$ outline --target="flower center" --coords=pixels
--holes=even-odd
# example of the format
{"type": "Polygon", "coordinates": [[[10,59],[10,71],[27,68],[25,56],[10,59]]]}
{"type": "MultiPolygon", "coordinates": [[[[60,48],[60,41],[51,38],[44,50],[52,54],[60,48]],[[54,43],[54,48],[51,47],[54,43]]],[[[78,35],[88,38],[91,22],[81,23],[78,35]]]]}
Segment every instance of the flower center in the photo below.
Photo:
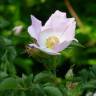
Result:
{"type": "Polygon", "coordinates": [[[59,41],[58,37],[54,36],[50,36],[52,37],[47,38],[46,43],[47,48],[53,49],[59,42],[59,41]]]}

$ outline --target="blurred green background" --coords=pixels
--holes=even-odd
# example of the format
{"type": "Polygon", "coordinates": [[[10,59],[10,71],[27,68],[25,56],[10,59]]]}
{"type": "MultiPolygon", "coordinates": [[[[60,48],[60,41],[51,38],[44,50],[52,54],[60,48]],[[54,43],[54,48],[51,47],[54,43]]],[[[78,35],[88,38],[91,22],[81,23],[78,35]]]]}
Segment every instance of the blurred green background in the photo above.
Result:
{"type": "MultiPolygon", "coordinates": [[[[26,47],[29,43],[33,42],[32,38],[29,35],[27,29],[28,27],[31,23],[30,16],[31,14],[35,16],[43,22],[43,25],[52,13],[53,13],[57,10],[59,10],[67,13],[67,17],[71,17],[75,16],[77,19],[76,37],[78,40],[80,44],[74,44],[62,52],[62,55],[59,61],[59,65],[57,67],[57,76],[64,78],[64,76],[69,69],[73,66],[74,68],[74,73],[76,74],[82,70],[83,69],[87,69],[89,70],[89,66],[94,66],[91,68],[95,68],[96,62],[96,0],[68,0],[20,0],[0,0],[0,82],[3,81],[5,77],[11,77],[18,76],[22,77],[22,73],[28,75],[32,73],[32,74],[36,74],[40,72],[45,70],[45,68],[42,62],[37,61],[38,58],[32,58],[34,57],[28,55],[26,51],[26,47]],[[21,31],[16,33],[16,26],[20,26],[19,27],[21,31]],[[75,10],[75,15],[73,14],[74,12],[75,10]],[[65,2],[68,1],[67,3],[65,2]]],[[[87,72],[83,70],[83,75],[81,76],[85,77],[90,75],[89,74],[90,73],[95,79],[96,78],[96,74],[95,73],[95,78],[90,72],[88,73],[88,70],[87,72]]],[[[2,96],[6,96],[8,95],[4,95],[2,96]]],[[[69,95],[67,96],[71,96],[73,95],[69,95]]],[[[88,80],[89,80],[89,78],[88,76],[88,80]]],[[[7,79],[9,80],[8,82],[11,80],[7,79]]],[[[6,86],[8,87],[5,83],[6,86]]],[[[24,96],[26,95],[21,95],[24,96]]],[[[44,95],[39,95],[42,96],[44,95]]]]}
{"type": "MultiPolygon", "coordinates": [[[[63,11],[66,12],[68,17],[72,17],[64,1],[62,0],[0,0],[0,60],[1,66],[3,62],[11,62],[15,64],[16,67],[20,67],[24,72],[30,73],[31,69],[30,68],[34,62],[33,63],[32,58],[28,57],[29,56],[25,54],[25,47],[28,43],[32,41],[30,37],[27,32],[27,27],[31,24],[30,17],[31,14],[35,16],[43,22],[43,25],[45,22],[51,14],[57,10],[63,11]],[[13,30],[14,27],[19,25],[24,27],[21,33],[17,36],[13,30]],[[3,57],[6,55],[8,57],[3,57]],[[7,58],[7,61],[6,60],[7,58]]],[[[67,63],[68,62],[65,60],[71,60],[68,63],[73,64],[96,64],[96,9],[96,1],[94,0],[89,1],[85,0],[77,0],[79,1],[74,0],[70,0],[71,6],[73,6],[74,9],[77,15],[78,15],[82,22],[84,27],[84,29],[81,28],[77,26],[76,37],[79,41],[84,47],[84,48],[79,47],[71,48],[70,51],[66,52],[68,51],[63,52],[65,62],[63,63],[67,63]]]]}
{"type": "MultiPolygon", "coordinates": [[[[43,26],[44,24],[51,14],[57,10],[59,10],[67,13],[67,17],[73,17],[71,13],[70,15],[70,10],[68,10],[68,5],[67,7],[65,1],[61,0],[0,0],[0,60],[1,70],[4,70],[9,71],[7,70],[13,71],[9,69],[4,67],[4,68],[1,66],[7,66],[12,65],[14,68],[14,64],[17,71],[19,70],[18,68],[22,69],[21,73],[23,72],[27,74],[31,72],[32,70],[32,66],[37,62],[33,62],[35,61],[25,53],[26,49],[25,47],[28,43],[32,42],[32,38],[29,35],[27,31],[28,26],[31,24],[30,16],[31,14],[35,16],[43,22],[43,26]],[[15,26],[21,26],[23,27],[21,32],[19,35],[13,30],[15,26]],[[13,63],[11,64],[7,65],[4,63],[13,63]]],[[[78,46],[73,47],[68,50],[67,49],[62,52],[63,55],[62,60],[62,64],[66,64],[69,66],[72,64],[80,65],[81,63],[82,65],[89,64],[96,64],[96,0],[86,1],[88,0],[69,0],[69,2],[75,11],[82,23],[84,28],[82,30],[81,26],[77,26],[76,35],[76,37],[83,46],[83,47],[78,46]]]]}

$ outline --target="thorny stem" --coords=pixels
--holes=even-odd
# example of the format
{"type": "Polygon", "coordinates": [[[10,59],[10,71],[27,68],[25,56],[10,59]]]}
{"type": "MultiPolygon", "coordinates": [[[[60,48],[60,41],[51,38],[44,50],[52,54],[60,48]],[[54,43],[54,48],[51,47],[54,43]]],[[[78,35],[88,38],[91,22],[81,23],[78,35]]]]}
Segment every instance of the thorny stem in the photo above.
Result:
{"type": "Polygon", "coordinates": [[[70,0],[64,0],[64,2],[68,9],[71,15],[76,18],[77,23],[80,28],[83,28],[84,26],[82,22],[76,13],[69,1],[70,0]]]}

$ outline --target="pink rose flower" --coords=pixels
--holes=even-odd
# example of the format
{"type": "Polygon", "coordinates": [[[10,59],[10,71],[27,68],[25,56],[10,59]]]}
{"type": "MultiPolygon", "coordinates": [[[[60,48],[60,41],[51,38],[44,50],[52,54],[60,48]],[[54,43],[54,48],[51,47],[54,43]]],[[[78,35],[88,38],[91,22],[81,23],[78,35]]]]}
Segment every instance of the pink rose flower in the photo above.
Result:
{"type": "Polygon", "coordinates": [[[35,17],[31,15],[32,25],[28,27],[28,32],[32,38],[36,39],[37,40],[37,44],[29,44],[30,47],[34,47],[42,51],[48,53],[46,54],[56,55],[60,54],[60,51],[64,50],[66,48],[70,45],[73,40],[77,40],[75,38],[75,31],[76,25],[75,18],[68,18],[66,17],[66,13],[62,12],[61,13],[58,9],[55,13],[50,16],[48,20],[43,27],[41,21],[36,18],[35,17]]]}

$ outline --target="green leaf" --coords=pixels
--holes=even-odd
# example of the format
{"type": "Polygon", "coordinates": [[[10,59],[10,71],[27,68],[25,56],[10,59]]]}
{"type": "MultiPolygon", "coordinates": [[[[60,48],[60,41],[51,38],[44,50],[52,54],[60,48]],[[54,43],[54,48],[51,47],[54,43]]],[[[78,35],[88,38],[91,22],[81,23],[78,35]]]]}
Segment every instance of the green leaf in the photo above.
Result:
{"type": "Polygon", "coordinates": [[[71,46],[76,46],[81,47],[85,48],[84,47],[81,43],[80,45],[80,42],[74,40],[73,42],[72,40],[71,46]]]}
{"type": "MultiPolygon", "coordinates": [[[[42,85],[37,84],[33,84],[31,92],[30,91],[31,95],[29,96],[46,96],[44,91],[42,87],[42,85]]],[[[29,91],[28,92],[29,94],[29,91]]]]}
{"type": "Polygon", "coordinates": [[[4,78],[8,76],[9,75],[5,72],[0,71],[0,79],[4,78]]]}
{"type": "Polygon", "coordinates": [[[18,82],[16,81],[17,80],[11,77],[8,78],[3,80],[0,84],[0,90],[3,90],[14,89],[18,88],[18,82]]]}
{"type": "Polygon", "coordinates": [[[42,72],[40,73],[35,76],[33,81],[36,82],[43,83],[49,81],[53,81],[54,79],[54,77],[51,73],[47,72],[42,72]]]}
{"type": "Polygon", "coordinates": [[[22,73],[22,77],[21,84],[22,82],[24,87],[28,87],[32,86],[33,76],[33,74],[31,74],[28,76],[27,76],[23,74],[22,73]]]}
{"type": "Polygon", "coordinates": [[[46,86],[45,88],[44,86],[45,93],[46,91],[47,96],[63,96],[63,95],[60,90],[56,87],[52,86],[46,86]]]}
{"type": "Polygon", "coordinates": [[[88,64],[96,64],[96,59],[89,59],[88,62],[88,64]]]}
{"type": "Polygon", "coordinates": [[[13,61],[15,59],[16,55],[16,51],[14,47],[12,46],[11,46],[7,48],[7,56],[8,60],[13,61]]]}

